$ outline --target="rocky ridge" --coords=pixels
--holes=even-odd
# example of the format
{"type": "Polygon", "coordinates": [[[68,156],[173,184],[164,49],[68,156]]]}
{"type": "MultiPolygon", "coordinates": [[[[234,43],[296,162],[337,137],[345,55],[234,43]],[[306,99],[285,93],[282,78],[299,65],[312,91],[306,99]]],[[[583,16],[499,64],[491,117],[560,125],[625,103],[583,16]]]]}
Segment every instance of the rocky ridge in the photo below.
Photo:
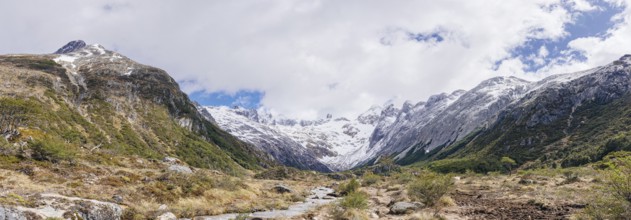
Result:
{"type": "MultiPolygon", "coordinates": [[[[196,106],[180,88],[176,81],[163,70],[138,63],[116,52],[111,51],[98,44],[87,45],[82,41],[73,41],[58,50],[55,54],[33,55],[0,55],[0,78],[3,83],[0,87],[0,112],[9,116],[0,119],[0,132],[10,144],[30,148],[37,143],[47,146],[67,145],[61,152],[70,153],[42,157],[38,154],[32,154],[27,151],[25,156],[33,155],[37,158],[48,160],[66,160],[87,155],[103,155],[108,154],[135,155],[152,158],[159,158],[166,155],[174,155],[194,166],[241,173],[242,167],[253,168],[269,165],[268,156],[249,145],[240,141],[219,128],[196,110],[196,106]],[[46,114],[38,114],[39,111],[46,111],[46,114]]],[[[9,155],[21,152],[12,148],[7,150],[9,155]]]]}
{"type": "MultiPolygon", "coordinates": [[[[558,115],[568,115],[586,101],[603,100],[613,100],[627,93],[627,84],[615,74],[626,69],[631,56],[627,55],[609,65],[575,73],[553,75],[542,80],[531,82],[514,77],[496,77],[484,81],[469,91],[461,90],[432,96],[426,101],[416,103],[406,102],[399,108],[389,105],[382,107],[376,106],[354,119],[334,119],[330,118],[307,122],[286,119],[276,120],[268,114],[262,117],[258,110],[232,110],[221,107],[205,107],[214,116],[234,113],[246,117],[234,117],[232,123],[247,120],[258,125],[275,131],[275,135],[261,135],[266,139],[281,138],[288,141],[293,140],[293,144],[283,146],[289,149],[301,149],[305,152],[313,152],[321,148],[312,156],[335,170],[341,170],[372,163],[381,156],[393,156],[398,163],[406,164],[430,158],[442,149],[462,141],[468,142],[476,136],[497,128],[496,123],[508,115],[522,118],[534,109],[535,115],[526,123],[527,127],[549,123],[563,117],[558,115]],[[541,100],[570,100],[566,107],[557,108],[541,108],[541,100]],[[591,97],[598,94],[609,94],[595,97],[591,97]],[[222,109],[221,113],[215,109],[222,109]]],[[[236,127],[226,128],[232,134],[247,141],[247,137],[236,127]]],[[[532,143],[537,137],[521,139],[521,142],[532,143]]],[[[225,129],[229,123],[222,123],[222,119],[218,119],[218,124],[225,129]]],[[[250,135],[259,131],[251,129],[250,135]]],[[[568,124],[573,123],[570,116],[568,124]]]]}

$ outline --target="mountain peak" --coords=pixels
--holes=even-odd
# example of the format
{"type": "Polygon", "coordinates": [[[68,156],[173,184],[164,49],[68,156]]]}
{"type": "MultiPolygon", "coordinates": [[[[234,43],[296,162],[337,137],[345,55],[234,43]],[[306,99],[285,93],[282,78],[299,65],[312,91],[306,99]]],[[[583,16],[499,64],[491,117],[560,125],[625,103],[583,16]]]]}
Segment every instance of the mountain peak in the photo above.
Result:
{"type": "Polygon", "coordinates": [[[619,59],[618,61],[626,62],[627,63],[631,63],[631,54],[626,54],[620,58],[619,59]]]}
{"type": "Polygon", "coordinates": [[[71,41],[62,47],[57,50],[54,54],[64,54],[73,52],[83,48],[87,46],[87,44],[82,40],[73,40],[75,41],[71,41]]]}
{"type": "Polygon", "coordinates": [[[518,84],[529,83],[529,81],[519,78],[512,76],[497,76],[499,77],[495,77],[482,81],[479,85],[479,87],[486,87],[498,85],[507,84],[513,84],[517,83],[518,84]]]}

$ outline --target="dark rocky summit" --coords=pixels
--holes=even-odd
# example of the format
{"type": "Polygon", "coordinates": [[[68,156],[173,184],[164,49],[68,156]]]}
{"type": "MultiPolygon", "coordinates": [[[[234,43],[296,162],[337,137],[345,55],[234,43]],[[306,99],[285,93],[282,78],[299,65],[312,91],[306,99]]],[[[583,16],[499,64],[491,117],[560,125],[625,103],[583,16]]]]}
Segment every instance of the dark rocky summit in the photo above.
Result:
{"type": "Polygon", "coordinates": [[[76,40],[68,43],[53,53],[56,54],[62,54],[74,52],[83,48],[86,47],[86,43],[84,41],[80,40],[76,40]]]}

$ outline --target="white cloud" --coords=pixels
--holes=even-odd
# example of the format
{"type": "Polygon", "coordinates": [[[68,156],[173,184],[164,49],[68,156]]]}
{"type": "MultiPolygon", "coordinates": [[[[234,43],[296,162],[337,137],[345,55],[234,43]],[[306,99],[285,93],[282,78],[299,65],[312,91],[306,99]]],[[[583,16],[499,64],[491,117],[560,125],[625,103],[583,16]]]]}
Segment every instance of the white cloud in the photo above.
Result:
{"type": "MultiPolygon", "coordinates": [[[[52,52],[68,40],[81,39],[115,49],[139,61],[165,69],[176,79],[184,82],[181,87],[188,92],[201,90],[235,92],[243,89],[265,91],[263,105],[285,115],[312,118],[330,113],[341,116],[355,115],[373,105],[396,99],[398,103],[406,99],[419,101],[437,93],[472,87],[484,79],[499,75],[513,75],[526,78],[534,77],[523,71],[524,64],[511,56],[511,50],[525,43],[529,38],[556,40],[568,35],[564,27],[573,21],[575,12],[559,6],[564,0],[509,1],[505,0],[483,1],[352,1],[314,0],[276,1],[190,1],[183,3],[176,1],[75,1],[60,2],[56,1],[20,1],[4,4],[0,9],[0,53],[32,52],[39,53],[52,52]],[[438,32],[445,41],[418,42],[406,40],[405,33],[392,30],[400,30],[424,34],[438,32]],[[493,66],[497,60],[505,60],[494,71],[493,66]],[[384,38],[390,39],[391,45],[385,45],[380,41],[384,38]]],[[[586,38],[574,41],[571,46],[577,50],[588,49],[590,43],[602,44],[601,51],[589,50],[590,63],[599,63],[630,46],[610,50],[615,41],[623,41],[629,29],[612,30],[612,37],[604,40],[586,38]]],[[[590,2],[575,0],[572,7],[578,11],[590,11],[590,2]]],[[[562,69],[550,66],[547,70],[562,69]]]]}
{"type": "Polygon", "coordinates": [[[549,52],[546,46],[544,45],[542,45],[539,50],[538,53],[539,57],[545,58],[546,57],[549,55],[549,52]]]}
{"type": "Polygon", "coordinates": [[[599,7],[592,4],[589,1],[585,0],[570,0],[569,3],[572,7],[573,10],[580,11],[584,12],[591,11],[599,9],[599,7]]]}
{"type": "Polygon", "coordinates": [[[583,70],[610,63],[625,54],[631,54],[631,20],[631,8],[627,7],[631,4],[631,0],[613,0],[609,2],[625,9],[611,19],[617,23],[612,28],[608,30],[605,36],[598,36],[578,38],[573,40],[568,43],[569,50],[564,52],[568,54],[556,60],[559,63],[554,63],[539,71],[539,73],[550,74],[550,73],[571,72],[583,70]],[[578,59],[569,53],[573,51],[579,52],[587,59],[578,59]]]}

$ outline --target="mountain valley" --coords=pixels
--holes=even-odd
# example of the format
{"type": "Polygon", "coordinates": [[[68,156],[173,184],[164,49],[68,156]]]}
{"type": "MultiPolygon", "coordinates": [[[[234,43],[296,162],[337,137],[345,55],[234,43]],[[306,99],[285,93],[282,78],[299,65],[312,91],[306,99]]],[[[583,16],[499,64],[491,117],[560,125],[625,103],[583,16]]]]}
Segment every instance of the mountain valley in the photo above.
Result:
{"type": "MultiPolygon", "coordinates": [[[[513,77],[498,77],[486,80],[469,91],[461,90],[432,96],[426,101],[416,103],[406,102],[400,108],[392,105],[375,106],[354,119],[328,117],[313,122],[282,118],[276,119],[263,108],[251,109],[220,107],[204,107],[214,118],[218,125],[233,135],[266,151],[272,145],[277,153],[283,149],[300,153],[291,157],[303,157],[302,161],[317,161],[316,170],[322,171],[323,165],[335,171],[344,170],[374,164],[380,157],[392,157],[397,164],[428,163],[436,159],[454,158],[454,163],[469,164],[467,168],[485,172],[502,169],[499,160],[503,155],[518,159],[520,165],[528,162],[530,167],[545,166],[573,166],[599,160],[613,149],[597,153],[599,147],[576,147],[568,153],[566,145],[578,146],[586,144],[582,139],[584,132],[580,127],[607,126],[592,123],[601,123],[603,115],[593,118],[585,116],[579,120],[573,118],[579,115],[591,114],[582,111],[591,111],[591,106],[598,105],[624,114],[626,108],[615,107],[617,102],[625,102],[630,71],[630,56],[626,55],[611,64],[581,72],[555,75],[533,82],[513,77]],[[508,120],[519,120],[510,122],[510,129],[501,125],[508,120]],[[486,158],[482,165],[477,161],[477,157],[486,158]],[[550,130],[552,123],[562,128],[550,130]],[[576,160],[585,160],[577,164],[576,160]],[[276,141],[273,145],[268,141],[276,141]],[[525,154],[538,155],[534,157],[525,154]]],[[[609,140],[610,131],[588,144],[604,146],[609,140]]],[[[282,163],[302,169],[315,169],[304,164],[282,163]]],[[[615,146],[615,150],[628,149],[624,146],[615,146]]],[[[606,127],[590,132],[607,131],[606,127]]],[[[451,166],[446,163],[439,166],[451,166]]]]}
{"type": "Polygon", "coordinates": [[[510,76],[495,77],[483,81],[471,89],[438,94],[420,102],[406,101],[401,107],[391,104],[375,105],[352,119],[330,115],[318,120],[303,120],[272,114],[270,109],[201,105],[192,100],[166,71],[139,63],[115,51],[78,40],[70,42],[51,54],[13,54],[0,56],[0,199],[0,220],[47,219],[435,219],[624,219],[629,217],[631,184],[631,55],[625,55],[609,64],[581,72],[553,75],[538,81],[529,81],[510,76]]]}

